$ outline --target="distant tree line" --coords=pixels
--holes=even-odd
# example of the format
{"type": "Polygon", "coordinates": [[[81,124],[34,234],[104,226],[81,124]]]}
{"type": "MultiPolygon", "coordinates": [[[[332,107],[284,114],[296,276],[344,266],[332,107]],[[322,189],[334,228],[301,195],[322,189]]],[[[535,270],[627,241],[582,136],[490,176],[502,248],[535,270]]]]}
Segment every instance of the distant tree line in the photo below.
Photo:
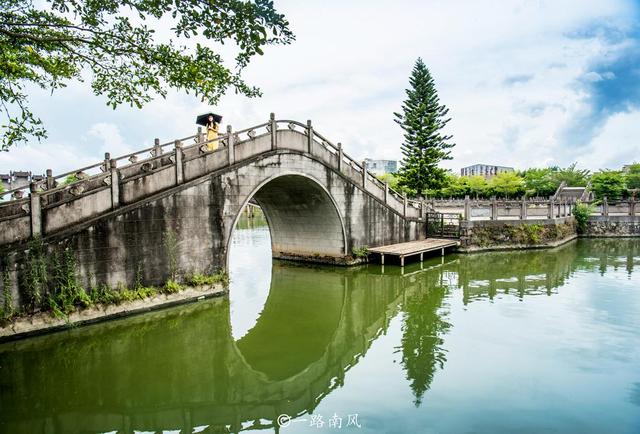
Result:
{"type": "Polygon", "coordinates": [[[555,167],[539,168],[530,168],[523,171],[501,173],[489,179],[479,176],[458,176],[450,172],[446,172],[440,188],[423,190],[419,193],[404,186],[400,182],[401,177],[397,174],[387,174],[380,177],[381,181],[388,182],[391,188],[406,193],[411,196],[421,196],[439,198],[463,198],[468,195],[472,198],[489,198],[494,196],[510,198],[523,197],[541,197],[546,198],[553,195],[563,182],[570,187],[582,187],[590,183],[590,187],[598,201],[605,197],[611,200],[619,200],[633,196],[638,197],[640,188],[640,163],[631,164],[626,171],[602,170],[592,173],[588,170],[578,168],[575,163],[565,168],[555,167]]]}

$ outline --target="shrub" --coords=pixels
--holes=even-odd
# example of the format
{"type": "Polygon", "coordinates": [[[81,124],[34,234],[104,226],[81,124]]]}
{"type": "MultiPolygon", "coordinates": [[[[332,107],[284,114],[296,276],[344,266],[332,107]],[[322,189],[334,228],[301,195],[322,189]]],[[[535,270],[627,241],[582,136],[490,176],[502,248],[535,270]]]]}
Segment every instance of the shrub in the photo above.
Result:
{"type": "Polygon", "coordinates": [[[210,275],[198,274],[198,273],[191,275],[186,278],[185,283],[192,286],[196,286],[213,285],[217,283],[221,283],[228,284],[228,276],[225,272],[221,272],[216,274],[210,275]]]}
{"type": "Polygon", "coordinates": [[[532,244],[536,244],[540,243],[542,234],[544,230],[544,226],[537,224],[531,225],[523,225],[527,243],[532,244]]]}
{"type": "Polygon", "coordinates": [[[574,207],[572,213],[576,220],[577,228],[578,233],[583,233],[586,231],[587,225],[588,220],[594,209],[593,205],[588,205],[578,201],[574,207]]]}
{"type": "Polygon", "coordinates": [[[68,185],[76,182],[80,180],[80,178],[76,175],[78,174],[71,174],[66,177],[63,182],[63,185],[68,185]]]}
{"type": "Polygon", "coordinates": [[[183,288],[184,287],[174,280],[170,279],[165,284],[162,292],[166,294],[171,294],[176,293],[182,290],[183,288]]]}
{"type": "Polygon", "coordinates": [[[364,246],[358,248],[354,247],[352,250],[353,255],[357,258],[364,258],[368,257],[369,253],[368,246],[364,246]]]}

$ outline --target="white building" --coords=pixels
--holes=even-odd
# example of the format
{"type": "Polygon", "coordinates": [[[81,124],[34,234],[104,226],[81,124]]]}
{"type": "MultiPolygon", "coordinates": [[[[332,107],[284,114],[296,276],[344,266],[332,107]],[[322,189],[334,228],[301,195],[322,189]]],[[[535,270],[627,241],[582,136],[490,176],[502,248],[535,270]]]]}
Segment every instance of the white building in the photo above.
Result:
{"type": "Polygon", "coordinates": [[[366,158],[365,163],[367,170],[377,175],[382,175],[388,173],[393,173],[397,171],[397,161],[393,160],[376,160],[366,158]]]}
{"type": "Polygon", "coordinates": [[[461,176],[481,176],[487,179],[489,179],[500,173],[514,172],[516,170],[511,167],[493,165],[479,164],[474,165],[462,168],[460,172],[461,176]]]}

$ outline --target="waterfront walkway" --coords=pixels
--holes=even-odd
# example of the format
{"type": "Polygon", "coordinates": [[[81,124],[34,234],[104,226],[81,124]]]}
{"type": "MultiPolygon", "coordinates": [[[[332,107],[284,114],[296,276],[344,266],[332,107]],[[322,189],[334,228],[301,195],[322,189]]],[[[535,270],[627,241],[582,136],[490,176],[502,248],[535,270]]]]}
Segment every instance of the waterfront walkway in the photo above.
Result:
{"type": "Polygon", "coordinates": [[[450,239],[428,238],[423,240],[407,242],[383,246],[369,249],[370,253],[376,253],[380,254],[382,264],[384,265],[385,255],[395,256],[399,257],[401,266],[404,266],[404,258],[409,256],[420,255],[420,261],[422,261],[424,253],[434,251],[440,250],[443,257],[444,255],[445,248],[457,246],[459,245],[459,241],[450,239]]]}

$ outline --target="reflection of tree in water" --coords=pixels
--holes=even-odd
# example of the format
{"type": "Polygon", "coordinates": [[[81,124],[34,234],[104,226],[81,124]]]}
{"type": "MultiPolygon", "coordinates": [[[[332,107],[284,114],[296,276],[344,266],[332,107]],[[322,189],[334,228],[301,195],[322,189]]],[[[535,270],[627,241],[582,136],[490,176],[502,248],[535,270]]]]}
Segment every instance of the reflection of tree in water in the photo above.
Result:
{"type": "Polygon", "coordinates": [[[404,307],[404,313],[403,336],[401,340],[402,348],[402,363],[414,394],[416,407],[420,406],[424,393],[429,389],[434,377],[437,368],[443,369],[446,358],[446,351],[442,347],[443,341],[442,336],[450,329],[451,324],[445,321],[445,315],[442,311],[443,300],[447,291],[445,287],[439,286],[433,286],[426,290],[421,290],[407,298],[404,307]]]}
{"type": "Polygon", "coordinates": [[[640,266],[640,239],[590,239],[579,242],[576,249],[579,258],[576,262],[577,268],[584,270],[593,271],[597,269],[601,275],[606,274],[608,267],[614,270],[625,268],[629,275],[633,274],[634,267],[640,266]]]}

